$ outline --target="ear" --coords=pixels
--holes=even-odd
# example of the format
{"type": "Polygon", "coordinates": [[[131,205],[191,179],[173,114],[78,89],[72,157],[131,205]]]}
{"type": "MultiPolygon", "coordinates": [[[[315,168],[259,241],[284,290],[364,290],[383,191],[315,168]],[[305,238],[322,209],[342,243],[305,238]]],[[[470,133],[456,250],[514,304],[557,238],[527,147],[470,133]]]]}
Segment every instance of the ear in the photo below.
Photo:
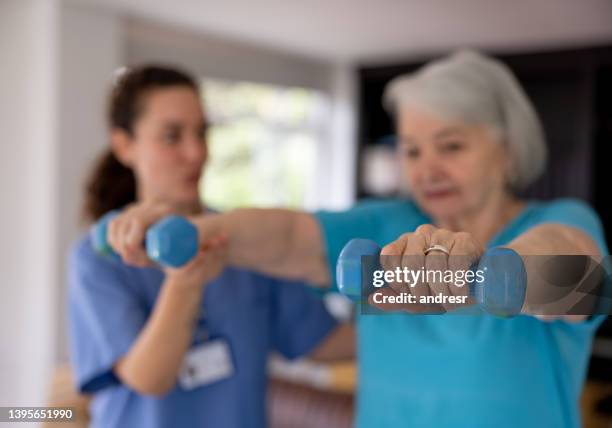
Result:
{"type": "Polygon", "coordinates": [[[118,128],[114,128],[111,132],[111,148],[116,158],[126,167],[131,168],[133,163],[134,152],[134,145],[131,136],[125,130],[118,128]]]}
{"type": "Polygon", "coordinates": [[[492,127],[489,129],[492,134],[495,143],[498,144],[499,150],[499,155],[501,159],[501,166],[505,182],[509,188],[513,188],[515,181],[515,159],[509,145],[504,138],[502,132],[496,128],[492,127]]]}
{"type": "Polygon", "coordinates": [[[508,146],[504,146],[504,166],[503,164],[504,172],[504,176],[507,184],[510,189],[514,189],[516,182],[516,175],[515,160],[513,155],[509,150],[508,146]]]}

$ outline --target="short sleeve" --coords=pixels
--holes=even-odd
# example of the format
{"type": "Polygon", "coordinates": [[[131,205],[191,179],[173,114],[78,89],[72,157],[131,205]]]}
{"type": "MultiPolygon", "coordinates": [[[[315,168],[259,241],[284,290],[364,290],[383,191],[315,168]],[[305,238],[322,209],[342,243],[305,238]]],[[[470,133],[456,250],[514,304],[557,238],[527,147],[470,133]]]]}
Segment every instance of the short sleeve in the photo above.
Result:
{"type": "Polygon", "coordinates": [[[564,198],[547,204],[540,212],[538,219],[540,223],[558,223],[573,227],[583,231],[595,242],[603,255],[608,255],[608,248],[606,244],[604,231],[600,220],[596,212],[588,205],[580,200],[568,198],[564,198]]]}
{"type": "Polygon", "coordinates": [[[120,382],[113,372],[113,366],[120,357],[126,354],[146,322],[146,308],[130,286],[125,268],[120,262],[97,255],[91,247],[89,239],[84,239],[72,250],[69,260],[69,289],[68,302],[71,357],[78,388],[81,392],[92,393],[109,386],[115,385],[120,382]]]}
{"type": "Polygon", "coordinates": [[[411,200],[405,200],[392,199],[388,200],[372,200],[362,202],[351,209],[339,212],[323,211],[316,212],[314,215],[320,226],[326,251],[326,257],[330,270],[333,287],[336,288],[336,271],[335,267],[340,253],[345,245],[354,238],[370,239],[383,246],[399,237],[402,233],[411,232],[419,225],[428,221],[411,200]]]}
{"type": "Polygon", "coordinates": [[[338,322],[327,310],[322,300],[309,290],[307,286],[300,282],[275,280],[271,280],[271,293],[272,303],[271,307],[273,348],[287,358],[294,358],[307,355],[311,351],[337,326],[338,322]]]}

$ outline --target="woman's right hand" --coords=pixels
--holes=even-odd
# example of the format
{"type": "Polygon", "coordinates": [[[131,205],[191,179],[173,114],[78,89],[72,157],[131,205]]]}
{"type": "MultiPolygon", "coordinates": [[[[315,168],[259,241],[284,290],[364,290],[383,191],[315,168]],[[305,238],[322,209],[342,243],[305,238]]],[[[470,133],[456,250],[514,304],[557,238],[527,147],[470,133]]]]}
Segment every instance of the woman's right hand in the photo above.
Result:
{"type": "MultiPolygon", "coordinates": [[[[112,248],[122,259],[126,264],[143,267],[156,265],[149,258],[143,244],[146,235],[147,229],[165,217],[175,213],[171,207],[164,204],[137,203],[130,205],[109,222],[107,239],[112,248]]],[[[227,236],[220,227],[212,227],[214,222],[208,227],[202,227],[210,222],[204,219],[215,217],[211,215],[202,215],[190,218],[199,228],[199,252],[188,264],[180,269],[166,269],[166,272],[181,271],[186,268],[186,272],[193,270],[187,266],[200,265],[206,252],[207,256],[205,264],[210,264],[209,268],[213,268],[214,262],[207,259],[227,258],[227,248],[223,248],[223,254],[217,252],[220,246],[227,247],[227,236]]]]}
{"type": "Polygon", "coordinates": [[[196,256],[185,265],[179,268],[168,268],[164,269],[166,276],[166,283],[174,287],[185,288],[193,288],[202,287],[209,282],[215,279],[222,271],[227,263],[228,248],[226,236],[217,236],[209,241],[205,246],[201,246],[196,256]]]}
{"type": "Polygon", "coordinates": [[[107,240],[115,252],[120,255],[122,259],[126,264],[143,267],[148,266],[152,266],[153,262],[149,259],[143,244],[147,229],[152,225],[173,212],[170,206],[163,204],[137,203],[130,205],[108,223],[107,240]]]}

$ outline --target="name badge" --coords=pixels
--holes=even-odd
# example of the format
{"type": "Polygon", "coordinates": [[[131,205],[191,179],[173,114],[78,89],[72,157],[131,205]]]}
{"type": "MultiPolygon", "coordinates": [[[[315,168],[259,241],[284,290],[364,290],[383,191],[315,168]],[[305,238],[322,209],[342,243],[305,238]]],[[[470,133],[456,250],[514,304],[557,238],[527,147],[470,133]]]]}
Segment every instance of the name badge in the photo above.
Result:
{"type": "Polygon", "coordinates": [[[227,341],[223,339],[215,339],[217,340],[208,341],[189,351],[185,357],[178,378],[180,386],[184,389],[189,390],[225,379],[231,377],[234,372],[233,362],[229,345],[227,341]]]}

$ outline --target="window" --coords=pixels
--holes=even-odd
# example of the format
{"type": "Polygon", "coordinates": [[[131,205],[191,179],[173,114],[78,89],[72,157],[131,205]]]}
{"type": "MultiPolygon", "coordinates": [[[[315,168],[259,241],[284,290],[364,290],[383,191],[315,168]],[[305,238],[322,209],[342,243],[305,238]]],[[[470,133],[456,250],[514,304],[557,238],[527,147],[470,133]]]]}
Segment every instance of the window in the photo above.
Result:
{"type": "Polygon", "coordinates": [[[204,201],[213,208],[223,210],[244,206],[278,206],[299,208],[307,206],[314,199],[316,166],[329,115],[329,100],[322,93],[309,89],[242,82],[204,79],[202,83],[204,103],[210,128],[208,137],[209,157],[201,184],[201,193],[204,201]]]}

